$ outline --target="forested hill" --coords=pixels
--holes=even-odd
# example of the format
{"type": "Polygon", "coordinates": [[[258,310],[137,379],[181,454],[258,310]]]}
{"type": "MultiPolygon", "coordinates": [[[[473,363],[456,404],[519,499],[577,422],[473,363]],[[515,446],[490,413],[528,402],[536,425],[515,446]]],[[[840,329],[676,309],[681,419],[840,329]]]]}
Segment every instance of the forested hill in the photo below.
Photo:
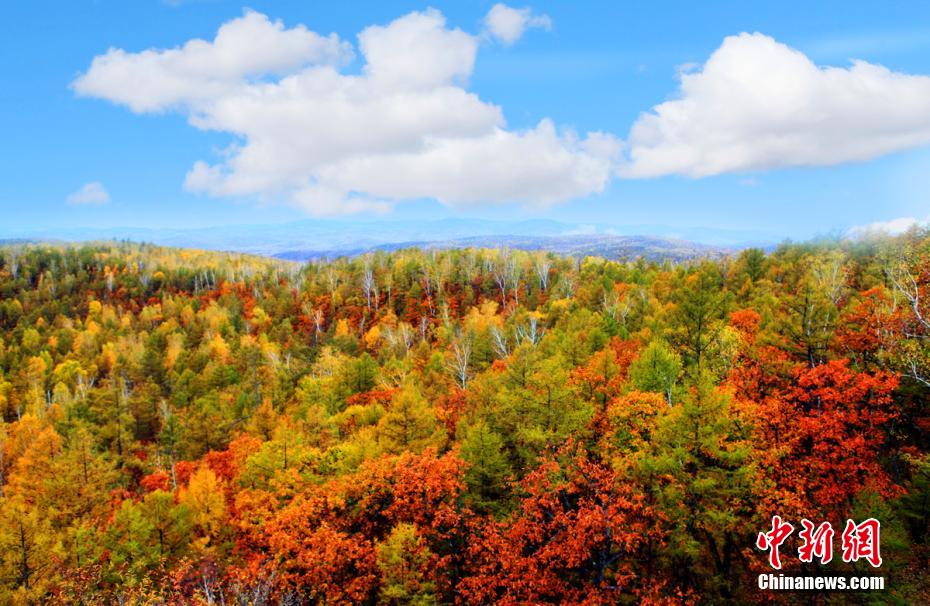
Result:
{"type": "MultiPolygon", "coordinates": [[[[761,599],[754,576],[771,570],[755,539],[776,514],[794,522],[877,518],[882,522],[882,569],[835,559],[818,571],[885,575],[888,592],[840,596],[848,603],[929,603],[930,514],[930,236],[915,231],[893,240],[781,246],[769,255],[758,249],[691,263],[622,262],[507,249],[401,250],[303,265],[257,257],[125,244],[0,246],[0,603],[277,604],[753,603],[761,599]]],[[[794,536],[782,549],[785,574],[812,570],[798,561],[794,536]]]]}

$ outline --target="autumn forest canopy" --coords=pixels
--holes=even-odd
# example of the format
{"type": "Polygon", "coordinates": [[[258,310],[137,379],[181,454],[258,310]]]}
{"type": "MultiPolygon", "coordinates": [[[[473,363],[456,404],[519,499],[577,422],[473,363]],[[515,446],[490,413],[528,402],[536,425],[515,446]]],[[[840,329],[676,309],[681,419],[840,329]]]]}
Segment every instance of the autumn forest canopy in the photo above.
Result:
{"type": "MultiPolygon", "coordinates": [[[[769,254],[754,248],[720,260],[682,263],[622,262],[505,249],[383,252],[303,265],[248,256],[124,243],[0,246],[0,603],[165,604],[759,604],[780,597],[758,592],[754,576],[772,569],[754,541],[775,514],[793,521],[881,520],[884,593],[832,595],[839,603],[928,603],[930,594],[930,234],[914,229],[898,238],[783,245],[769,254]]],[[[868,562],[801,563],[794,536],[782,547],[785,573],[873,574],[868,562]]]]}

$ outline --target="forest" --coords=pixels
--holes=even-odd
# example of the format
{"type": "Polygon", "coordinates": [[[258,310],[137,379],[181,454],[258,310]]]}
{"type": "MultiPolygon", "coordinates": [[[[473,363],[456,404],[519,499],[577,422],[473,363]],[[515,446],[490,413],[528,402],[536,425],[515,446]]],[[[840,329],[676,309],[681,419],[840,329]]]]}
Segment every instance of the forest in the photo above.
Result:
{"type": "Polygon", "coordinates": [[[915,228],[902,236],[785,244],[770,252],[750,248],[727,258],[688,262],[613,261],[507,249],[403,250],[300,264],[252,256],[119,242],[76,244],[9,244],[0,251],[0,604],[587,604],[930,604],[930,234],[915,228]],[[799,561],[797,532],[781,546],[782,570],[774,572],[755,538],[770,528],[773,515],[794,523],[830,521],[839,535],[847,520],[880,519],[882,568],[836,557],[829,564],[799,561]],[[755,577],[765,573],[884,575],[885,591],[802,595],[759,591],[755,577]]]}

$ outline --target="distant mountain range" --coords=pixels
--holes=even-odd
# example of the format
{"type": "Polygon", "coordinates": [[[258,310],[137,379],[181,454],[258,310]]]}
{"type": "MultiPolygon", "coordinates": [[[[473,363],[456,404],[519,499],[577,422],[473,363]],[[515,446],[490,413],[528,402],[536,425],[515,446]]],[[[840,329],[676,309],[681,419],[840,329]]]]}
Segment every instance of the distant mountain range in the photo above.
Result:
{"type": "Polygon", "coordinates": [[[506,246],[531,250],[546,249],[560,254],[593,255],[626,259],[641,256],[656,259],[679,260],[698,257],[718,257],[749,246],[769,246],[780,241],[777,236],[762,232],[736,231],[702,228],[678,230],[656,226],[620,226],[573,223],[550,220],[496,221],[473,219],[444,219],[432,221],[363,221],[307,220],[281,224],[247,225],[181,229],[128,228],[67,228],[28,232],[8,231],[0,234],[1,238],[25,238],[39,240],[87,241],[92,240],[130,240],[168,246],[242,252],[295,260],[360,254],[371,250],[390,250],[413,246],[425,248],[482,247],[506,246]]]}
{"type": "MultiPolygon", "coordinates": [[[[562,255],[585,256],[596,256],[619,260],[629,260],[641,257],[651,260],[669,260],[677,262],[697,258],[716,258],[737,252],[738,248],[708,245],[675,239],[641,236],[619,236],[603,234],[580,234],[564,236],[516,236],[512,235],[484,236],[421,242],[409,242],[379,245],[371,249],[354,251],[355,254],[376,250],[394,250],[413,247],[428,249],[473,248],[487,248],[506,247],[525,250],[546,250],[562,255]]],[[[332,253],[315,250],[294,250],[273,255],[284,260],[305,261],[330,257],[332,253]]]]}

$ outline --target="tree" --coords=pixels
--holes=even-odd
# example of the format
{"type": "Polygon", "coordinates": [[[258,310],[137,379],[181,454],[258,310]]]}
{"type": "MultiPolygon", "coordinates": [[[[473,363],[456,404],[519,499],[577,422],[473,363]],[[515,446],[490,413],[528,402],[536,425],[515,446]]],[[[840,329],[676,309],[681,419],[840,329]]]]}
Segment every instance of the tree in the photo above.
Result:
{"type": "Polygon", "coordinates": [[[56,536],[49,522],[40,509],[18,497],[13,497],[0,500],[0,579],[6,596],[22,604],[35,603],[43,596],[54,573],[54,547],[56,536]]]}
{"type": "Polygon", "coordinates": [[[163,490],[156,490],[146,495],[139,506],[141,515],[153,533],[157,550],[155,556],[160,561],[170,561],[183,554],[190,540],[195,513],[186,503],[176,504],[174,496],[170,493],[163,490]]]}
{"type": "Polygon", "coordinates": [[[682,371],[682,363],[680,357],[663,342],[657,340],[650,343],[630,366],[630,380],[638,390],[660,393],[664,396],[669,407],[673,404],[673,396],[677,383],[682,371]]]}
{"type": "Polygon", "coordinates": [[[521,482],[523,496],[518,510],[511,519],[500,522],[487,521],[469,546],[470,574],[462,581],[463,593],[470,603],[566,603],[611,604],[640,597],[648,588],[640,583],[636,571],[649,543],[659,538],[654,517],[642,497],[628,490],[609,469],[589,457],[571,441],[560,448],[557,456],[546,459],[521,482]]]}
{"type": "Polygon", "coordinates": [[[672,563],[672,574],[686,587],[730,600],[737,588],[736,562],[750,532],[747,528],[753,511],[753,488],[756,470],[750,463],[750,435],[744,422],[737,418],[729,394],[713,386],[710,376],[704,374],[681,402],[659,417],[657,425],[634,474],[646,489],[653,493],[662,516],[673,523],[664,552],[672,563]]]}
{"type": "Polygon", "coordinates": [[[508,493],[507,482],[512,472],[504,450],[504,440],[481,419],[464,429],[461,444],[460,456],[469,465],[465,473],[465,481],[469,489],[470,503],[474,509],[480,512],[499,511],[508,493]]]}
{"type": "Polygon", "coordinates": [[[466,389],[471,372],[469,365],[471,356],[472,346],[470,337],[459,337],[453,341],[451,349],[451,355],[448,364],[450,370],[462,389],[466,389]]]}
{"type": "Polygon", "coordinates": [[[428,579],[427,573],[431,555],[423,539],[418,534],[415,526],[408,523],[401,523],[394,527],[386,539],[376,547],[377,563],[381,578],[381,585],[378,597],[378,603],[387,605],[398,604],[421,606],[430,606],[438,603],[433,584],[428,579]]]}
{"type": "Polygon", "coordinates": [[[546,450],[555,448],[574,432],[584,427],[593,416],[593,406],[578,396],[577,387],[570,382],[565,360],[559,356],[545,357],[532,345],[524,343],[515,351],[505,372],[498,380],[501,384],[495,386],[494,409],[487,411],[488,419],[508,443],[508,448],[514,452],[522,464],[533,464],[538,456],[546,450]]]}
{"type": "Polygon", "coordinates": [[[226,509],[225,497],[219,482],[215,474],[209,467],[202,466],[191,477],[187,486],[180,491],[178,498],[179,503],[187,507],[191,513],[191,521],[201,539],[200,546],[206,548],[212,539],[218,536],[222,530],[226,509]]]}
{"type": "Polygon", "coordinates": [[[905,520],[916,543],[924,544],[930,536],[930,456],[926,456],[919,458],[910,457],[911,469],[911,477],[907,491],[900,499],[899,507],[905,520]]]}
{"type": "Polygon", "coordinates": [[[436,422],[436,415],[414,385],[406,385],[394,395],[387,411],[378,424],[379,441],[387,452],[398,453],[407,451],[418,452],[429,446],[438,444],[441,439],[442,432],[436,422]]]}
{"type": "Polygon", "coordinates": [[[725,325],[725,319],[732,295],[722,286],[722,276],[715,266],[705,263],[694,272],[683,277],[681,285],[675,291],[673,297],[675,305],[670,318],[672,338],[682,352],[685,367],[691,376],[698,377],[702,371],[707,369],[709,358],[716,354],[720,345],[720,337],[725,325]]]}
{"type": "Polygon", "coordinates": [[[900,364],[905,374],[925,387],[930,388],[930,247],[924,242],[921,246],[907,245],[894,258],[885,261],[884,272],[892,286],[896,299],[903,304],[904,313],[899,316],[895,332],[899,338],[893,340],[893,346],[900,364]]]}

